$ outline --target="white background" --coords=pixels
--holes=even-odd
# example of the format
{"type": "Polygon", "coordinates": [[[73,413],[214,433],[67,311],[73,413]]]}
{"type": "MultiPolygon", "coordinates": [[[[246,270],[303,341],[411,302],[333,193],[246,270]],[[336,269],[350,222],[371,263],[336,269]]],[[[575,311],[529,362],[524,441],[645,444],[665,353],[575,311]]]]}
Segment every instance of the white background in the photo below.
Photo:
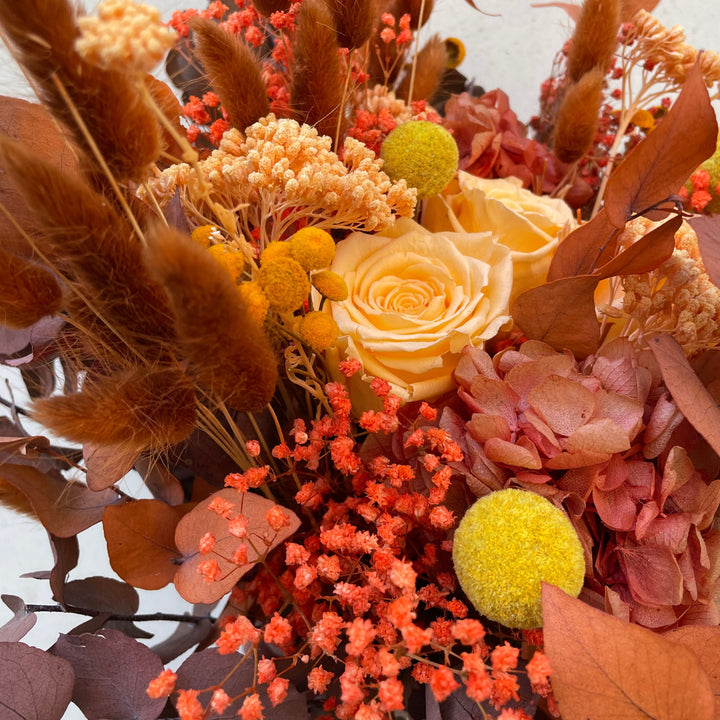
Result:
{"type": "MultiPolygon", "coordinates": [[[[425,31],[460,38],[466,46],[467,56],[459,70],[487,90],[499,87],[509,94],[511,106],[525,123],[536,111],[539,85],[549,74],[555,54],[569,36],[571,24],[565,12],[556,8],[531,8],[531,0],[477,0],[476,4],[492,16],[479,13],[461,0],[437,0],[435,11],[425,31]]],[[[51,569],[53,560],[45,532],[36,522],[12,514],[0,508],[0,593],[20,595],[26,602],[41,603],[51,602],[47,582],[20,578],[23,572],[51,569]]],[[[688,42],[700,49],[720,49],[720,0],[662,0],[654,14],[667,26],[679,24],[685,26],[688,42]]],[[[71,580],[97,574],[111,575],[100,529],[95,527],[81,536],[80,566],[71,574],[71,580]]],[[[66,632],[83,618],[43,614],[25,641],[43,648],[50,647],[59,632],[66,632]]],[[[33,99],[20,74],[7,52],[0,53],[0,95],[20,96],[33,99]]],[[[182,612],[186,607],[171,587],[163,591],[143,594],[141,611],[182,612]]],[[[167,20],[173,10],[202,6],[191,0],[154,0],[167,20]]],[[[64,720],[75,720],[83,716],[71,706],[64,720]]],[[[140,481],[130,479],[127,490],[133,494],[139,489],[140,481]]],[[[10,618],[11,612],[0,605],[0,624],[10,618]]],[[[9,396],[3,382],[0,386],[0,395],[9,396]]],[[[156,626],[146,628],[160,634],[164,628],[156,626]]],[[[19,395],[16,400],[21,406],[25,400],[19,395]]]]}

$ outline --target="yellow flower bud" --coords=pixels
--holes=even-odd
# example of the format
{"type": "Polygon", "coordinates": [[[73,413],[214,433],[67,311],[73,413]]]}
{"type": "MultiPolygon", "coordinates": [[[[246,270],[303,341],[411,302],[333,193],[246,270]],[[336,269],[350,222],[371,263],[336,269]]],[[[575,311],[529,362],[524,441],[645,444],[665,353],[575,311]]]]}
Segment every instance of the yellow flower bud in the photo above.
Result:
{"type": "Polygon", "coordinates": [[[290,248],[287,242],[283,241],[273,241],[267,245],[260,255],[260,264],[270,261],[279,257],[290,257],[290,248]]]}
{"type": "Polygon", "coordinates": [[[329,270],[325,270],[312,274],[311,279],[313,287],[324,297],[332,301],[342,301],[348,298],[348,290],[346,282],[338,273],[329,270]]]}
{"type": "Polygon", "coordinates": [[[307,274],[300,264],[291,258],[287,257],[279,257],[262,263],[257,279],[269,302],[272,309],[278,312],[292,312],[300,308],[308,296],[311,286],[307,274]]]}
{"type": "Polygon", "coordinates": [[[243,274],[245,263],[242,252],[222,243],[211,246],[208,251],[224,268],[231,277],[235,283],[239,283],[243,274]]]}
{"type": "Polygon", "coordinates": [[[301,264],[306,271],[315,270],[329,266],[335,255],[335,242],[329,233],[321,229],[313,227],[306,227],[296,232],[288,241],[291,257],[301,264]]]}
{"type": "Polygon", "coordinates": [[[338,337],[339,331],[337,324],[329,313],[318,311],[312,311],[301,318],[297,324],[296,331],[301,340],[317,352],[321,352],[326,350],[334,344],[338,337]]]}
{"type": "Polygon", "coordinates": [[[238,290],[249,311],[255,320],[260,324],[264,323],[269,310],[270,304],[265,294],[259,284],[254,281],[247,281],[242,283],[238,286],[238,290]]]}

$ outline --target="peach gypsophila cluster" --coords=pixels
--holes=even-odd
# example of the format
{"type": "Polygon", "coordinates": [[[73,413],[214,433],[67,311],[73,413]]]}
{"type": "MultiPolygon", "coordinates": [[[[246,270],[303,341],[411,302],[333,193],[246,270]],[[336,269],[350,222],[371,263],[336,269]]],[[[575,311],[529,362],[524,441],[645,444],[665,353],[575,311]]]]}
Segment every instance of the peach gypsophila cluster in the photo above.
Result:
{"type": "MultiPolygon", "coordinates": [[[[271,492],[281,492],[296,476],[295,499],[300,511],[315,519],[304,532],[293,536],[265,558],[255,574],[242,579],[232,592],[231,605],[239,612],[226,616],[216,647],[221,656],[243,651],[237,665],[253,664],[252,679],[243,693],[229,698],[242,719],[260,718],[263,710],[281,703],[287,696],[289,674],[299,665],[307,679],[307,690],[323,701],[325,710],[335,717],[378,719],[406,708],[408,680],[427,685],[438,703],[460,688],[473,700],[503,710],[505,718],[527,717],[507,704],[519,701],[518,648],[506,643],[488,647],[485,627],[459,598],[450,560],[449,532],[457,519],[445,503],[453,482],[453,465],[463,460],[463,453],[427,403],[415,407],[416,417],[404,411],[384,380],[372,383],[384,409],[363,414],[359,424],[370,431],[371,450],[367,452],[352,439],[351,404],[345,386],[335,382],[324,388],[333,410],[310,424],[296,420],[286,440],[273,449],[277,470],[262,466],[227,477],[227,484],[242,494],[266,481],[271,492]],[[391,448],[399,442],[404,457],[394,457],[391,448]]],[[[181,720],[196,720],[218,700],[227,709],[226,696],[215,696],[221,688],[199,691],[181,688],[175,700],[181,720]]],[[[533,691],[548,696],[551,667],[539,649],[526,669],[533,691]]],[[[235,508],[218,500],[211,509],[233,524],[230,532],[247,540],[235,508]]],[[[167,670],[148,689],[155,697],[172,694],[175,677],[167,670]]],[[[214,540],[204,537],[199,549],[211,560],[214,540]]],[[[351,361],[341,368],[349,375],[359,370],[351,361]]]]}

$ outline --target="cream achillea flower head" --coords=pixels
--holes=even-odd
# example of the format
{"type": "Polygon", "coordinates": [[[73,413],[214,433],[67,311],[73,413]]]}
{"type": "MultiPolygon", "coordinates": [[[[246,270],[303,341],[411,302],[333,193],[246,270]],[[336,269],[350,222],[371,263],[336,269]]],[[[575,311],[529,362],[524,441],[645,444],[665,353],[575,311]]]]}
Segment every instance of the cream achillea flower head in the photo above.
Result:
{"type": "Polygon", "coordinates": [[[396,216],[412,216],[417,195],[404,181],[394,182],[381,170],[382,164],[369,149],[352,137],[345,140],[341,159],[331,150],[332,139],[319,135],[315,129],[290,119],[276,119],[272,113],[246,129],[245,135],[234,129],[226,132],[217,150],[198,164],[200,177],[187,165],[172,166],[151,183],[151,190],[161,204],[168,201],[178,189],[185,202],[193,204],[201,211],[212,214],[211,204],[238,209],[238,217],[248,237],[254,228],[260,228],[261,246],[282,238],[300,221],[322,228],[380,230],[391,226],[396,216]]]}
{"type": "Polygon", "coordinates": [[[492,493],[477,500],[464,515],[455,533],[453,543],[453,561],[460,585],[470,601],[481,614],[508,627],[529,629],[542,626],[541,590],[543,581],[554,585],[576,598],[583,586],[585,567],[583,548],[575,531],[565,514],[542,496],[524,490],[506,489],[492,493]]]}
{"type": "Polygon", "coordinates": [[[76,42],[76,50],[87,62],[100,67],[125,73],[134,72],[140,75],[151,72],[173,45],[176,38],[175,31],[163,24],[159,9],[129,0],[105,0],[98,5],[98,15],[77,18],[80,35],[76,42]]]}

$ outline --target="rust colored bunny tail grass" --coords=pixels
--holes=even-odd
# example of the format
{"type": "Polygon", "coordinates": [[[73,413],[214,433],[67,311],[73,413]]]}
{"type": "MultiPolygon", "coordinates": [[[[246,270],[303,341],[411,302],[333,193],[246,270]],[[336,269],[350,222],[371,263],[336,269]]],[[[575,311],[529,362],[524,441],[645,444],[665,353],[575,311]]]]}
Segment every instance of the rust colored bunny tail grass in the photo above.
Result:
{"type": "Polygon", "coordinates": [[[18,490],[17,487],[2,477],[2,468],[0,465],[0,506],[32,518],[37,518],[37,515],[32,505],[25,494],[18,490]]]}
{"type": "MultiPolygon", "coordinates": [[[[183,108],[171,88],[164,82],[149,74],[145,78],[145,84],[158,109],[170,123],[179,137],[184,138],[187,132],[180,121],[183,112],[183,108]]],[[[162,134],[162,151],[176,162],[181,162],[184,150],[172,134],[163,127],[162,134]]]]}
{"type": "Polygon", "coordinates": [[[151,369],[137,367],[108,376],[95,376],[86,378],[81,392],[71,395],[56,396],[36,401],[32,411],[33,418],[58,435],[74,442],[118,446],[124,451],[137,453],[164,449],[185,440],[193,431],[196,421],[196,402],[193,382],[177,368],[168,366],[151,369]]]}
{"type": "Polygon", "coordinates": [[[398,18],[404,14],[408,13],[411,17],[410,27],[415,30],[424,25],[430,16],[434,7],[434,0],[397,0],[395,7],[394,13],[398,18]]]}
{"type": "Polygon", "coordinates": [[[571,82],[577,83],[583,75],[599,67],[603,73],[607,72],[613,54],[617,45],[617,37],[620,24],[620,12],[621,0],[584,0],[571,42],[567,62],[567,75],[571,82]]]}
{"type": "Polygon", "coordinates": [[[602,90],[604,70],[597,68],[582,76],[578,83],[569,85],[566,89],[555,120],[555,131],[553,147],[554,154],[563,162],[570,163],[582,157],[592,145],[602,100],[602,90]]]}
{"type": "Polygon", "coordinates": [[[195,53],[202,64],[212,87],[218,96],[231,123],[238,129],[242,131],[270,112],[270,106],[260,67],[254,53],[243,40],[222,29],[219,25],[211,20],[195,16],[190,23],[195,42],[195,53]]]}
{"type": "Polygon", "coordinates": [[[372,34],[376,18],[376,6],[374,0],[328,0],[328,6],[333,14],[339,45],[351,50],[361,48],[372,34]]]}
{"type": "Polygon", "coordinates": [[[68,176],[16,142],[0,136],[0,163],[34,215],[38,226],[44,234],[36,243],[38,252],[54,270],[67,279],[79,296],[92,307],[100,310],[100,317],[126,345],[148,339],[143,349],[154,348],[159,339],[172,337],[172,324],[163,291],[149,276],[142,262],[140,243],[124,220],[116,213],[103,196],[95,192],[79,179],[68,176]]]}
{"type": "Polygon", "coordinates": [[[86,138],[56,82],[64,88],[113,175],[119,181],[144,179],[160,151],[161,137],[159,124],[151,109],[146,106],[132,81],[121,73],[102,70],[85,62],[75,50],[74,43],[78,34],[73,6],[66,0],[0,0],[0,22],[18,60],[30,76],[42,102],[63,125],[69,129],[79,147],[94,161],[94,156],[86,138]]]}
{"type": "Polygon", "coordinates": [[[409,96],[411,74],[409,70],[404,76],[396,92],[397,97],[403,98],[407,102],[425,99],[430,101],[439,88],[447,63],[447,54],[444,43],[438,34],[430,38],[417,55],[416,62],[416,69],[411,99],[409,96]]]}
{"type": "Polygon", "coordinates": [[[41,265],[9,253],[0,247],[0,301],[0,323],[15,328],[29,327],[46,315],[54,314],[60,309],[62,302],[62,291],[54,275],[41,265]]]}
{"type": "Polygon", "coordinates": [[[145,256],[148,269],[166,290],[175,318],[175,325],[180,350],[190,364],[190,372],[201,386],[218,400],[239,411],[258,411],[271,400],[277,378],[277,363],[269,340],[262,328],[252,317],[243,303],[235,285],[219,263],[201,247],[189,238],[167,228],[159,228],[149,236],[145,256]]]}
{"type": "Polygon", "coordinates": [[[342,112],[343,82],[343,73],[338,51],[338,41],[332,15],[322,0],[303,0],[297,18],[296,40],[293,52],[291,98],[295,119],[299,122],[314,126],[321,135],[335,137],[339,116],[342,112]]]}
{"type": "Polygon", "coordinates": [[[291,0],[253,0],[252,3],[260,14],[268,18],[274,12],[285,12],[290,9],[291,4],[291,0]]]}

